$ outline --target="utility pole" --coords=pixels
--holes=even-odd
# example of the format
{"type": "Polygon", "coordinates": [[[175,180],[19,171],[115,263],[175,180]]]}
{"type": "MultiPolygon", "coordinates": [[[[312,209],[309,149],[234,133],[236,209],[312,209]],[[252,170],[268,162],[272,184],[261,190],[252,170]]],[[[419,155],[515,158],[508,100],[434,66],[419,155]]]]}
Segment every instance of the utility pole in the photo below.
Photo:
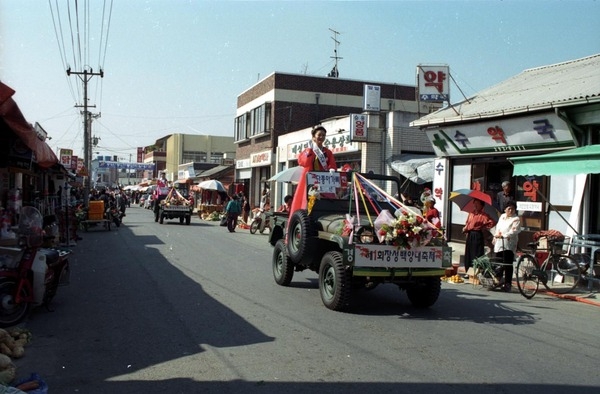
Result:
{"type": "Polygon", "coordinates": [[[132,154],[130,152],[129,157],[129,162],[127,166],[127,173],[128,185],[131,185],[130,178],[130,166],[132,158],[132,154]]]}
{"type": "Polygon", "coordinates": [[[76,75],[80,78],[83,83],[84,91],[83,105],[78,105],[75,107],[83,107],[84,123],[84,165],[88,173],[87,179],[84,178],[84,205],[87,206],[89,201],[90,182],[91,172],[91,115],[88,110],[89,107],[96,107],[94,106],[88,106],[88,100],[87,85],[93,76],[98,76],[103,77],[103,70],[95,74],[92,69],[79,72],[72,71],[69,67],[66,72],[69,77],[71,74],[76,75]]]}

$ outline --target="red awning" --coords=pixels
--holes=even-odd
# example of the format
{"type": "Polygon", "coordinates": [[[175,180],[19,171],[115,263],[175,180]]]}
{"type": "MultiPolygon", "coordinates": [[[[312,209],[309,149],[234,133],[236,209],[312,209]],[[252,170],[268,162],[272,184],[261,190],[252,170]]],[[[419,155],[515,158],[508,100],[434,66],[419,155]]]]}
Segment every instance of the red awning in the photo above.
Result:
{"type": "Polygon", "coordinates": [[[43,141],[38,138],[37,134],[31,124],[26,121],[16,103],[11,96],[16,92],[6,85],[0,82],[0,115],[8,126],[25,144],[28,148],[34,152],[37,163],[40,167],[48,168],[59,162],[58,159],[50,147],[43,141]]]}

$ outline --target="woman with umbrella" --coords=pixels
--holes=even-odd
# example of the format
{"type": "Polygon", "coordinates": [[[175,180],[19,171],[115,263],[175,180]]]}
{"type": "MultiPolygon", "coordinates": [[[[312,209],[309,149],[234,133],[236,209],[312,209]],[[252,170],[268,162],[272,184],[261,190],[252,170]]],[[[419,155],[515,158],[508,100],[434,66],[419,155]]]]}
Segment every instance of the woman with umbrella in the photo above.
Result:
{"type": "Polygon", "coordinates": [[[468,216],[465,225],[462,230],[466,237],[464,265],[465,265],[465,279],[469,279],[466,273],[471,266],[474,259],[484,255],[484,247],[485,245],[484,230],[490,230],[495,224],[494,220],[484,211],[484,202],[478,199],[473,199],[473,209],[468,216]]]}

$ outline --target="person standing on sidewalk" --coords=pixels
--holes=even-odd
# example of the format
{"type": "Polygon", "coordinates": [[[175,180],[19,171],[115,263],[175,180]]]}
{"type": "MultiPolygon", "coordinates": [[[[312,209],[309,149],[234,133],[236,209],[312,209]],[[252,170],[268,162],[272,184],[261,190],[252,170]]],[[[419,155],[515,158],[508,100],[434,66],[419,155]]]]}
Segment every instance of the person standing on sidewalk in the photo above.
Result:
{"type": "Polygon", "coordinates": [[[468,216],[462,231],[466,235],[465,254],[464,258],[465,274],[464,278],[468,279],[467,271],[471,266],[473,260],[484,255],[484,248],[485,244],[484,231],[490,230],[495,224],[493,220],[488,214],[484,212],[484,202],[477,199],[473,199],[473,211],[468,216]]]}
{"type": "Polygon", "coordinates": [[[227,227],[229,232],[235,232],[235,228],[237,227],[237,222],[239,214],[242,212],[241,205],[238,198],[237,194],[234,194],[228,203],[225,210],[227,215],[227,227]]]}
{"type": "MultiPolygon", "coordinates": [[[[518,242],[518,235],[521,230],[520,221],[516,211],[516,202],[511,200],[506,202],[504,212],[500,217],[497,224],[493,242],[494,244],[494,251],[497,258],[501,258],[503,263],[501,270],[504,273],[504,279],[503,290],[507,292],[511,291],[513,271],[513,263],[518,242]]],[[[502,272],[499,272],[499,276],[501,279],[502,272]]]]}

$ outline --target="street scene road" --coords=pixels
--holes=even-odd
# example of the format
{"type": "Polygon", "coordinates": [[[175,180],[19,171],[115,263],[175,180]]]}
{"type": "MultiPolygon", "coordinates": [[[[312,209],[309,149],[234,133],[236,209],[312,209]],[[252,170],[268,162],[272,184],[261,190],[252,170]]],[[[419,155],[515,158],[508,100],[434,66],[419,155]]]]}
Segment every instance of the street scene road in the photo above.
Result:
{"type": "Polygon", "coordinates": [[[595,306],[540,294],[528,301],[513,289],[512,293],[486,291],[469,284],[443,284],[441,297],[433,307],[425,310],[415,309],[404,294],[391,284],[355,294],[355,305],[350,313],[335,313],[321,304],[315,272],[296,272],[289,288],[274,283],[271,266],[272,247],[267,243],[267,234],[250,234],[246,229],[230,233],[217,222],[206,222],[194,215],[190,225],[180,225],[178,220],[155,223],[151,211],[138,207],[130,207],[120,229],[109,231],[91,228],[74,249],[70,286],[61,287],[49,310],[37,307],[23,325],[34,335],[23,358],[15,361],[19,378],[36,371],[48,384],[50,393],[266,393],[284,392],[369,393],[409,393],[595,392],[600,385],[600,329],[600,310],[595,306]]]}

